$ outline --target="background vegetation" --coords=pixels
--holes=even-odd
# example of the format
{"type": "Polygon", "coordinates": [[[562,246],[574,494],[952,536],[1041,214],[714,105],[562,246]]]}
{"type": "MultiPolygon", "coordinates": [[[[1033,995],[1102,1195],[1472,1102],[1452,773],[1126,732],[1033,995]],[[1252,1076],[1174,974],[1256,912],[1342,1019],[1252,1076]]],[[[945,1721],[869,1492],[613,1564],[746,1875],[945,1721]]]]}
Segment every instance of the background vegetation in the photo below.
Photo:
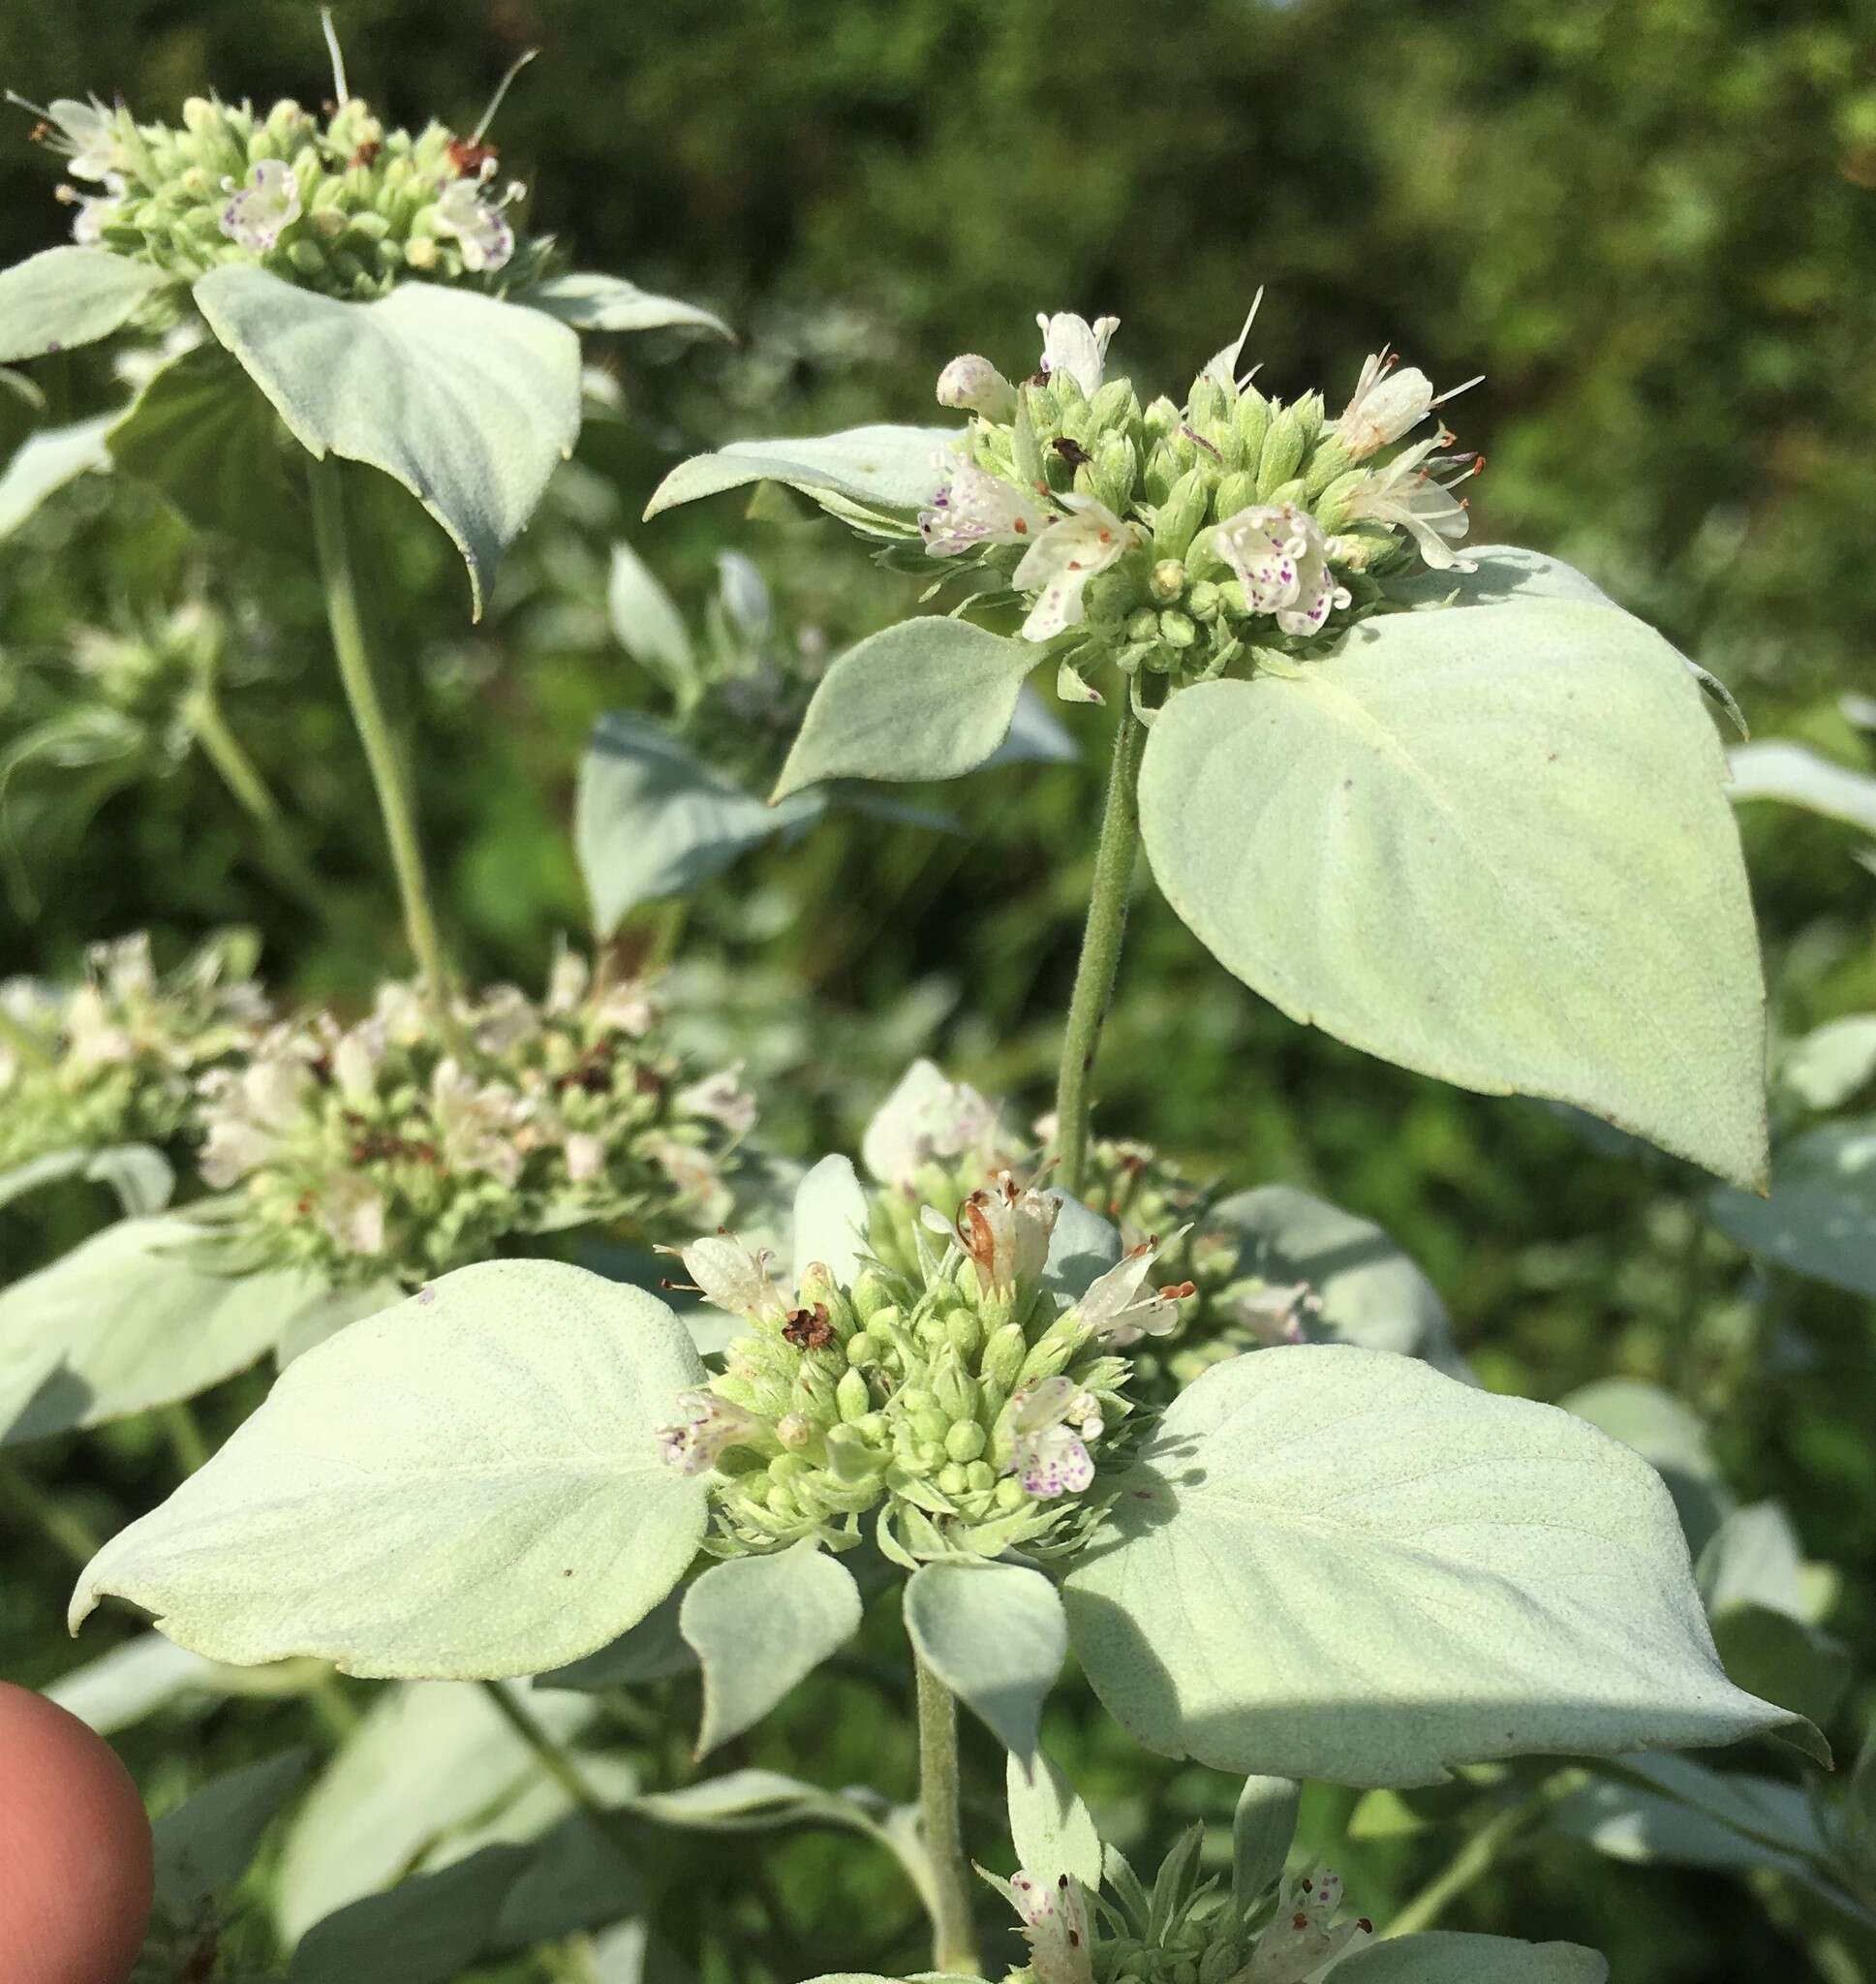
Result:
{"type": "MultiPolygon", "coordinates": [[[[1277,390],[1350,387],[1363,355],[1391,341],[1443,384],[1485,372],[1454,420],[1491,465],[1474,489],[1475,537],[1551,549],[1584,568],[1730,685],[1760,734],[1799,734],[1851,764],[1873,759],[1837,698],[1876,687],[1876,88],[1867,8],[1786,0],[955,0],[940,9],[866,1],[351,0],[339,10],[354,87],[400,119],[473,118],[507,60],[540,46],[497,125],[506,159],[585,264],[717,306],[744,334],[734,351],[645,337],[618,353],[621,419],[595,424],[477,629],[441,536],[386,536],[428,826],[459,951],[480,975],[539,981],[554,934],[584,922],[567,827],[577,755],[599,711],[657,700],[609,636],[602,609],[606,541],[626,533],[681,596],[699,600],[723,542],[755,555],[790,610],[843,641],[904,611],[912,582],[875,572],[838,530],[771,506],[744,524],[732,499],[638,528],[642,500],[675,454],[739,435],[927,417],[937,369],[961,348],[1026,364],[1037,308],[1118,314],[1122,369],[1175,393],[1268,287],[1253,344],[1277,390]]],[[[1778,1293],[1779,1355],[1749,1358],[1729,1322],[1744,1264],[1692,1217],[1688,1183],[1586,1146],[1559,1116],[1423,1082],[1292,1026],[1221,975],[1153,895],[1142,895],[1107,1045],[1103,1122],[1172,1150],[1196,1177],[1292,1178],[1386,1224],[1431,1273],[1485,1380],[1547,1399],[1612,1372],[1674,1380],[1705,1408],[1735,1491],[1790,1504],[1809,1551],[1846,1573],[1834,1629],[1865,1647],[1876,1616],[1876,1394],[1868,1305],[1798,1284],[1778,1293]]],[[[400,961],[362,780],[303,568],[250,552],[213,558],[148,496],[92,478],[39,513],[0,551],[0,749],[94,686],[67,666],[76,627],[117,627],[204,591],[220,615],[228,713],[285,800],[338,908],[320,919],[270,878],[243,816],[169,722],[161,670],[130,696],[124,753],[79,768],[22,765],[8,783],[0,972],[72,970],[85,943],[147,924],[171,955],[209,925],[253,923],[283,989],[353,999],[400,961]]],[[[1032,1111],[1046,1099],[1104,750],[1077,711],[1087,762],[987,775],[951,795],[969,831],[953,837],[836,816],[802,842],[753,856],[692,908],[681,955],[702,1027],[741,1039],[771,1089],[770,1133],[795,1149],[840,1145],[913,1048],[1032,1111]]],[[[40,0],[0,23],[0,78],[30,99],[92,89],[156,116],[210,82],[228,96],[325,93],[315,9],[296,0],[40,0]]],[[[1551,1842],[1463,1897],[1450,1925],[1598,1942],[1625,1981],[1815,1975],[1802,1934],[1723,1877],[1624,1868],[1551,1842]]],[[[1779,1024],[1791,1031],[1876,1004],[1876,890],[1845,829],[1760,804],[1741,810],[1779,1024]]],[[[1220,1810],[1228,1788],[1196,1773],[1151,1775],[1098,1716],[1064,1712],[1062,1760],[1124,1834],[1220,1810]]],[[[760,1846],[804,1948],[842,1961],[855,1896],[900,1910],[889,1876],[842,1841],[760,1846]]],[[[0,1671],[42,1682],[72,1660],[53,1620],[57,1559],[0,1534],[0,1671]]],[[[835,1720],[782,1718],[753,1755],[833,1783],[885,1770],[864,1692],[835,1720]]],[[[0,263],[59,237],[51,167],[20,117],[0,136],[0,263]]],[[[108,1527],[141,1504],[163,1470],[134,1430],[59,1458],[108,1527]]],[[[1407,1839],[1354,1847],[1343,1871],[1377,1918],[1433,1864],[1407,1839]]],[[[105,405],[117,388],[77,363],[55,384],[73,412],[105,405]]],[[[158,1785],[182,1771],[154,1724],[128,1746],[158,1785]]],[[[9,1273],[53,1237],[0,1215],[9,1273]]],[[[215,1740],[246,1754],[261,1712],[240,1704],[215,1740]]],[[[1865,1690],[1830,1733],[1850,1752],[1876,1698],[1865,1690]]],[[[659,912],[627,934],[647,949],[671,934],[659,912]]]]}

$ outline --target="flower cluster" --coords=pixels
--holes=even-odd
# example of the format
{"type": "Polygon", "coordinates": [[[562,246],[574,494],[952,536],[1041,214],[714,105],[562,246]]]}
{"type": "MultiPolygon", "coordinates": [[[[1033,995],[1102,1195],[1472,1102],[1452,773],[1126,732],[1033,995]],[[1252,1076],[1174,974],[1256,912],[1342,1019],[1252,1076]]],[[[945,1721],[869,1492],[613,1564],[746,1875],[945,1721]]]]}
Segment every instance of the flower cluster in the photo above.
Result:
{"type": "Polygon", "coordinates": [[[347,1029],[325,1014],[277,1027],[243,1067],[214,1072],[203,1084],[203,1176],[215,1189],[240,1191],[229,1213],[258,1263],[310,1265],[340,1286],[389,1277],[411,1286],[499,1253],[505,1240],[598,1222],[628,1223],[644,1237],[691,1229],[728,1212],[725,1162],[754,1122],[754,1105],[733,1069],[700,1078],[659,1045],[657,1008],[642,983],[593,983],[582,960],[563,956],[543,1003],[507,986],[459,1005],[446,1027],[411,986],[385,986],[370,1018],[347,1029]]]}
{"type": "Polygon", "coordinates": [[[268,1022],[267,1003],[253,979],[254,946],[237,935],[213,941],[175,972],[159,976],[153,966],[148,937],[140,934],[92,948],[83,981],[65,989],[19,977],[0,984],[0,1170],[55,1153],[169,1142],[193,1129],[198,1073],[241,1052],[268,1022]]]}
{"type": "Polygon", "coordinates": [[[1327,1868],[1285,1879],[1242,1917],[1215,1882],[1196,1879],[1201,1829],[1194,1828],[1174,1849],[1150,1893],[1118,1858],[1109,1857],[1116,1901],[1098,1903],[1098,1921],[1076,1878],[1019,1870],[1006,1884],[986,1876],[1018,1911],[1031,1955],[1028,1967],[1009,1972],[1004,1984],[1299,1984],[1323,1977],[1373,1931],[1369,1920],[1342,1915],[1342,1882],[1327,1868]]]}
{"type": "Polygon", "coordinates": [[[820,1262],[809,1264],[792,1291],[774,1282],[766,1258],[727,1237],[700,1240],[679,1251],[694,1285],[709,1302],[745,1318],[751,1332],[730,1344],[723,1373],[678,1401],[683,1417],[661,1434],[667,1462],[687,1473],[712,1472],[717,1531],[706,1547],[722,1555],[774,1550],[807,1537],[839,1551],[859,1542],[861,1516],[877,1507],[876,1540],[895,1562],[1069,1549],[1099,1512],[1095,1467],[1129,1414],[1127,1344],[1174,1326],[1178,1301],[1148,1286],[1153,1249],[1138,1248],[1073,1296],[1047,1271],[1061,1201],[1002,1172],[965,1199],[954,1221],[928,1207],[913,1272],[865,1259],[846,1283],[820,1262]]]}
{"type": "Polygon", "coordinates": [[[1183,407],[1162,396],[1144,406],[1127,379],[1106,377],[1108,344],[1118,323],[1061,315],[1038,319],[1046,341],[1037,372],[1018,387],[975,354],[956,358],[939,377],[938,399],[975,416],[965,436],[940,458],[938,486],[918,520],[927,555],[980,569],[1029,604],[1024,637],[1058,644],[1064,696],[1096,700],[1081,671],[1111,660],[1136,681],[1142,668],[1184,680],[1215,677],[1254,647],[1293,652],[1381,601],[1380,579],[1414,563],[1451,568],[1467,517],[1455,486],[1481,467],[1477,456],[1445,452],[1455,440],[1442,424],[1383,459],[1451,398],[1385,352],[1369,359],[1346,408],[1332,418],[1319,392],[1287,404],[1265,396],[1238,367],[1249,326],[1200,371],[1183,407]]]}
{"type": "Polygon", "coordinates": [[[230,263],[259,266],[301,286],[345,299],[380,296],[408,274],[443,281],[527,280],[540,274],[548,243],[519,239],[507,211],[526,190],[513,181],[501,184],[496,150],[434,121],[418,133],[387,128],[357,97],[343,102],[324,121],[289,99],[263,111],[198,96],[184,103],[180,124],[138,123],[123,106],[58,98],[42,114],[40,134],[63,155],[73,184],[60,187],[60,198],[75,207],[74,239],[151,264],[186,281],[230,263]]]}

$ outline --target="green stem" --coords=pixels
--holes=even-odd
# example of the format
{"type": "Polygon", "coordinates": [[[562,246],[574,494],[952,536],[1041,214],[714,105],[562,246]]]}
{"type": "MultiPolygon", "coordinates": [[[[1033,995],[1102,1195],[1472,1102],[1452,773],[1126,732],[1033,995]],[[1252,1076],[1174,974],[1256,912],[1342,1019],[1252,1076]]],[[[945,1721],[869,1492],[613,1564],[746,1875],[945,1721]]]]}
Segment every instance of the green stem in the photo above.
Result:
{"type": "Polygon", "coordinates": [[[932,1872],[933,1968],[978,1977],[981,1971],[973,1932],[969,1874],[962,1839],[956,1701],[944,1684],[914,1652],[920,1764],[920,1808],[923,1838],[932,1872]]]}
{"type": "Polygon", "coordinates": [[[579,1770],[569,1753],[509,1690],[499,1683],[483,1681],[480,1685],[489,1700],[548,1774],[629,1862],[636,1858],[636,1846],[618,1813],[603,1802],[579,1770]]]}
{"type": "Polygon", "coordinates": [[[1091,1077],[1117,974],[1139,844],[1136,788],[1145,728],[1129,710],[1120,716],[1081,951],[1065,1027],[1057,1097],[1057,1136],[1062,1190],[1077,1197],[1084,1189],[1091,1108],[1091,1077]]]}
{"type": "Polygon", "coordinates": [[[403,760],[383,704],[373,665],[349,543],[338,460],[329,456],[313,464],[311,479],[314,527],[331,636],[343,684],[373,780],[399,887],[407,935],[430,1002],[446,1032],[450,1026],[449,976],[430,899],[412,793],[403,760]]]}
{"type": "Polygon", "coordinates": [[[1401,1908],[1380,1934],[1385,1939],[1430,1929],[1453,1901],[1486,1875],[1506,1845],[1526,1826],[1550,1799],[1540,1791],[1502,1809],[1465,1842],[1449,1865],[1401,1908]]]}
{"type": "Polygon", "coordinates": [[[324,917],[324,896],[316,876],[296,848],[287,818],[229,723],[211,688],[204,684],[196,695],[191,710],[193,734],[228,790],[254,821],[260,832],[260,850],[263,862],[287,891],[303,906],[324,917]]]}
{"type": "Polygon", "coordinates": [[[160,1409],[160,1413],[172,1453],[185,1477],[200,1470],[210,1459],[210,1449],[195,1414],[187,1401],[175,1401],[160,1409]]]}
{"type": "Polygon", "coordinates": [[[80,1568],[87,1565],[102,1547],[102,1541],[81,1518],[70,1512],[11,1463],[0,1463],[0,1504],[25,1520],[80,1568]]]}

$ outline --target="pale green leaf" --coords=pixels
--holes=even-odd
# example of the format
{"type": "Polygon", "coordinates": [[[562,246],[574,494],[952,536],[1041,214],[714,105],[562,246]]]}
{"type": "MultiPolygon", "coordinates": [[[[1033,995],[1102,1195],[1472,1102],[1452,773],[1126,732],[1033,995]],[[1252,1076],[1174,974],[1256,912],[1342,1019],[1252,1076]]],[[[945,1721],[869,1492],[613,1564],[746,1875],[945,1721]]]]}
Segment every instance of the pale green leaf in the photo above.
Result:
{"type": "MultiPolygon", "coordinates": [[[[291,1943],[323,1917],[392,1882],[439,1838],[470,1824],[541,1776],[537,1759],[478,1686],[428,1682],[384,1690],[327,1765],[289,1829],[275,1891],[275,1906],[283,1937],[291,1943]]],[[[582,1698],[549,1697],[532,1700],[531,1710],[554,1739],[564,1743],[593,1719],[594,1706],[582,1698]]]]}
{"type": "Polygon", "coordinates": [[[246,1368],[273,1344],[300,1308],[323,1294],[323,1283],[296,1270],[235,1277],[214,1272],[202,1256],[203,1229],[184,1214],[167,1213],[115,1223],[46,1267],[0,1291],[0,1423],[10,1422],[0,1446],[102,1423],[193,1395],[246,1368]],[[49,1379],[43,1372],[47,1355],[58,1360],[49,1379]]]}
{"type": "Polygon", "coordinates": [[[123,326],[154,292],[173,279],[163,270],[100,248],[66,245],[45,250],[0,272],[0,364],[73,349],[103,339],[123,326]]]}
{"type": "Polygon", "coordinates": [[[1016,1565],[943,1562],[922,1565],[905,1586],[905,1622],[920,1659],[985,1722],[1013,1754],[1026,1758],[1035,1752],[1042,1705],[1058,1677],[1067,1650],[1067,1628],[1061,1598],[1046,1576],[1016,1565]]]}
{"type": "Polygon", "coordinates": [[[698,686],[692,645],[679,610],[664,587],[629,543],[617,541],[612,547],[607,587],[607,614],[613,634],[630,656],[683,700],[693,696],[698,686]]]}
{"type": "Polygon", "coordinates": [[[804,1176],[795,1192],[792,1213],[792,1286],[798,1288],[809,1266],[817,1262],[827,1267],[838,1285],[850,1286],[868,1254],[869,1203],[849,1159],[839,1155],[823,1158],[804,1176]]]}
{"type": "Polygon", "coordinates": [[[809,791],[772,808],[709,770],[678,740],[650,720],[616,711],[600,718],[579,768],[575,801],[575,845],[598,936],[608,937],[631,911],[644,902],[691,893],[751,850],[817,817],[825,802],[822,793],[809,791]]]}
{"type": "Polygon", "coordinates": [[[1821,1726],[1834,1719],[1855,1674],[1856,1661],[1850,1648],[1838,1638],[1779,1610],[1747,1601],[1714,1612],[1711,1623],[1715,1645],[1729,1677],[1740,1687],[1821,1726]]]}
{"type": "Polygon", "coordinates": [[[1716,1189],[1707,1197],[1707,1213],[1718,1227],[1753,1255],[1796,1273],[1867,1297],[1876,1297],[1876,1116],[1822,1124],[1781,1145],[1774,1160],[1770,1196],[1766,1198],[1736,1190],[1716,1189]]]}
{"type": "Polygon", "coordinates": [[[195,1691],[219,1694],[252,1679],[251,1670],[231,1669],[178,1647],[159,1634],[152,1632],[136,1636],[103,1656],[72,1670],[43,1690],[47,1698],[62,1706],[103,1736],[133,1725],[175,1699],[195,1691]]]}
{"type": "Polygon", "coordinates": [[[695,1652],[703,1670],[703,1711],[695,1753],[700,1757],[752,1727],[859,1628],[862,1608],[859,1592],[846,1568],[809,1538],[779,1554],[732,1559],[707,1568],[684,1596],[681,1619],[683,1635],[695,1652]]]}
{"type": "Polygon", "coordinates": [[[1464,546],[1465,570],[1439,571],[1429,568],[1387,582],[1384,589],[1388,598],[1423,609],[1496,604],[1537,599],[1561,599],[1614,607],[1615,603],[1583,572],[1548,554],[1509,544],[1481,544],[1464,546]]]}
{"type": "Polygon", "coordinates": [[[1661,1475],[1673,1498],[1692,1553],[1703,1551],[1732,1507],[1732,1497],[1708,1442],[1705,1421],[1677,1396],[1644,1380],[1613,1377],[1577,1389],[1559,1402],[1560,1406],[1633,1449],[1661,1475]]]}
{"type": "Polygon", "coordinates": [[[1211,1369],[1175,1401],[1115,1492],[1112,1514],[1075,1561],[1063,1591],[1076,1653],[1108,1709],[1148,1747],[1235,1772],[1365,1785],[1434,1782],[1452,1766],[1522,1754],[1718,1745],[1776,1729],[1814,1743],[1786,1714],[1733,1688],[1715,1657],[1672,1504],[1655,1472],[1619,1444],[1564,1411],[1461,1385],[1414,1360],[1351,1347],[1274,1348],[1211,1369]]]}
{"type": "Polygon", "coordinates": [[[388,1279],[326,1289],[296,1312],[275,1346],[275,1361],[281,1369],[352,1323],[394,1307],[407,1298],[407,1291],[396,1280],[388,1279]]]}
{"type": "Polygon", "coordinates": [[[0,468],[4,466],[40,424],[46,413],[46,401],[41,388],[23,374],[10,370],[0,370],[0,468]]]}
{"type": "Polygon", "coordinates": [[[1101,1881],[1102,1846],[1090,1811],[1063,1775],[1038,1746],[1026,1760],[1014,1751],[1006,1752],[1006,1793],[1010,1830],[1019,1864],[1048,1878],[1065,1871],[1092,1892],[1101,1881]]]}
{"type": "Polygon", "coordinates": [[[1444,1304],[1427,1276],[1378,1225],[1291,1186],[1274,1184],[1235,1194],[1208,1209],[1203,1222],[1206,1232],[1224,1230],[1243,1242],[1236,1272],[1277,1284],[1307,1283],[1322,1302],[1321,1324],[1341,1341],[1418,1357],[1455,1377],[1469,1378],[1469,1370],[1454,1344],[1444,1304]]]}
{"type": "Polygon", "coordinates": [[[107,1593],[141,1605],[177,1643],[240,1665],[309,1653],[366,1676],[470,1678],[534,1673],[591,1654],[646,1614],[684,1574],[706,1525],[706,1486],[665,1466],[655,1432],[672,1416],[674,1395],[703,1377],[688,1335],[656,1298],[558,1262],[515,1260],[459,1269],[398,1307],[354,1324],[285,1370],[264,1405],[164,1504],[111,1540],[82,1575],[71,1607],[74,1629],[107,1593]]]}
{"type": "Polygon", "coordinates": [[[1733,776],[1731,794],[1736,802],[1773,798],[1825,817],[1876,833],[1876,775],[1839,765],[1802,744],[1782,738],[1738,746],[1728,755],[1733,776]]]}
{"type": "Polygon", "coordinates": [[[876,424],[820,437],[736,442],[714,453],[692,457],[670,472],[645,509],[646,519],[673,507],[755,481],[774,480],[812,496],[890,510],[914,510],[930,501],[943,478],[939,457],[962,437],[964,429],[876,424]]]}
{"type": "Polygon", "coordinates": [[[544,312],[577,331],[629,332],[678,326],[703,328],[729,340],[734,335],[721,318],[699,306],[643,291],[624,279],[597,272],[574,271],[552,276],[514,295],[513,301],[544,312]]]}
{"type": "Polygon", "coordinates": [[[1447,1932],[1430,1932],[1362,1944],[1336,1967],[1337,1984],[1607,1984],[1610,1967],[1600,1953],[1579,1945],[1557,1942],[1537,1944],[1499,1937],[1447,1932]]]}
{"type": "Polygon", "coordinates": [[[682,1636],[681,1618],[686,1590],[674,1591],[634,1626],[597,1652],[568,1665],[537,1675],[532,1684],[536,1689],[592,1692],[671,1678],[696,1667],[696,1655],[682,1636]]]}
{"type": "Polygon", "coordinates": [[[1402,1066],[1487,1093],[1521,1092],[1578,1104],[1741,1184],[1758,1185],[1766,1172],[1764,997],[1754,924],[1716,737],[1678,655],[1643,623],[1601,605],[1543,599],[1443,613],[1408,613],[1364,623],[1335,654],[1285,672],[1194,686],[1174,696],[1157,717],[1143,760],[1139,808],[1153,868],[1171,904],[1222,963],[1285,1012],[1402,1066]]]}
{"type": "Polygon", "coordinates": [[[1710,1617],[1734,1605],[1763,1605],[1799,1620],[1807,1620],[1803,1558],[1797,1534],[1783,1507],[1775,1502],[1763,1502],[1733,1509],[1701,1550],[1696,1566],[1697,1581],[1710,1617]]]}
{"type": "Polygon", "coordinates": [[[951,618],[925,616],[898,624],[861,641],[837,659],[819,683],[772,796],[778,800],[829,778],[849,777],[894,781],[950,779],[982,765],[1007,738],[1026,676],[1036,659],[1033,647],[951,618]]]}
{"type": "Polygon", "coordinates": [[[201,1899],[220,1896],[234,1885],[252,1862],[266,1827],[305,1782],[311,1767],[311,1752],[297,1748],[219,1776],[191,1795],[183,1805],[155,1821],[154,1847],[157,1906],[176,1920],[187,1921],[201,1899]]]}
{"type": "Polygon", "coordinates": [[[1295,1833],[1301,1799],[1301,1785],[1289,1778],[1246,1777],[1235,1808],[1232,1828],[1232,1896],[1240,1914],[1247,1911],[1267,1888],[1281,1876],[1295,1833]]]}
{"type": "Polygon", "coordinates": [[[477,616],[499,556],[529,520],[556,465],[570,452],[579,430],[580,383],[578,338],[545,314],[441,284],[406,283],[372,303],[331,299],[253,268],[228,265],[200,279],[193,294],[212,331],[243,365],[302,447],[319,459],[330,453],[382,470],[411,491],[452,539],[466,559],[477,616]]]}
{"type": "Polygon", "coordinates": [[[0,474],[0,541],[11,535],[51,495],[83,473],[110,468],[110,459],[105,438],[118,417],[109,414],[36,433],[20,446],[0,474]]]}
{"type": "Polygon", "coordinates": [[[1806,1109],[1819,1112],[1835,1109],[1876,1079],[1876,1013],[1848,1016],[1822,1025],[1789,1046],[1779,1062],[1776,1078],[1779,1088],[1806,1109]]]}
{"type": "Polygon", "coordinates": [[[135,1218],[161,1211],[170,1198],[174,1183],[174,1171],[161,1151],[146,1145],[125,1145],[102,1150],[75,1149],[50,1153],[0,1173],[0,1208],[43,1187],[76,1178],[106,1185],[113,1192],[125,1216],[135,1218]]]}

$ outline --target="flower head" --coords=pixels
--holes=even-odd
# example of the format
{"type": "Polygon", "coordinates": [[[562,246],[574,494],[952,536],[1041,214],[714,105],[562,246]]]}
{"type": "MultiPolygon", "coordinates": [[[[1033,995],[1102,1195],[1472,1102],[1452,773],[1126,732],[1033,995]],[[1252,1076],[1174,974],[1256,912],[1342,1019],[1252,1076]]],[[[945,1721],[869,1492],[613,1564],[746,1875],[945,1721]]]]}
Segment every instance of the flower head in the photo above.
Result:
{"type": "Polygon", "coordinates": [[[697,1292],[714,1307],[752,1320],[784,1314],[782,1295],[770,1271],[772,1254],[753,1251],[743,1243],[725,1234],[701,1238],[680,1247],[661,1247],[656,1251],[680,1257],[697,1292]]]}
{"type": "Polygon", "coordinates": [[[1464,502],[1453,493],[1459,484],[1479,471],[1477,457],[1430,458],[1446,437],[1435,437],[1406,450],[1388,464],[1369,474],[1347,498],[1345,515],[1350,522],[1368,518],[1403,531],[1413,540],[1425,564],[1433,570],[1471,569],[1453,548],[1465,538],[1469,519],[1464,502]]]}
{"type": "Polygon", "coordinates": [[[1343,1883],[1334,1871],[1322,1868],[1281,1883],[1274,1916],[1258,1937],[1249,1961],[1232,1984],[1301,1984],[1325,1972],[1361,1938],[1372,1932],[1367,1918],[1339,1919],[1343,1883]]]}
{"type": "Polygon", "coordinates": [[[301,195],[298,180],[291,167],[277,159],[262,159],[251,168],[244,182],[224,178],[223,190],[233,195],[221,213],[221,232],[239,246],[263,256],[274,248],[284,231],[301,214],[301,195]]]}
{"type": "Polygon", "coordinates": [[[47,108],[46,120],[58,133],[52,142],[68,156],[65,170],[77,178],[94,182],[108,182],[119,166],[121,142],[118,112],[104,106],[93,96],[84,101],[61,98],[53,99],[47,108]]]}

